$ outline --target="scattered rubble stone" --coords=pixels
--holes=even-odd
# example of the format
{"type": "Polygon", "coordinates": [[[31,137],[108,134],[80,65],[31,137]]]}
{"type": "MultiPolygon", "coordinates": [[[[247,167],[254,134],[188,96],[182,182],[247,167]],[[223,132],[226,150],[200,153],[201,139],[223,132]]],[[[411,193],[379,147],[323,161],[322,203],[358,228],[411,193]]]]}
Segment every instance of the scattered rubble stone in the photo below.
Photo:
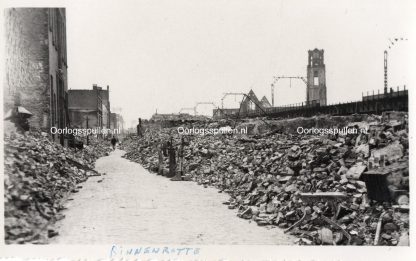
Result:
{"type": "MultiPolygon", "coordinates": [[[[248,126],[250,135],[201,135],[186,136],[187,144],[184,149],[184,175],[201,185],[214,187],[229,194],[231,198],[227,204],[229,209],[238,209],[238,217],[253,220],[260,226],[272,225],[281,228],[290,228],[296,224],[290,231],[301,239],[296,242],[302,244],[373,245],[378,221],[380,214],[386,212],[390,219],[382,221],[382,235],[377,243],[381,245],[397,245],[400,240],[400,233],[407,233],[408,215],[394,212],[390,202],[379,202],[369,199],[367,195],[368,184],[361,179],[365,172],[377,168],[388,172],[392,179],[389,184],[400,190],[400,202],[408,202],[408,198],[402,198],[408,194],[408,135],[406,119],[396,119],[402,126],[398,132],[380,116],[318,117],[283,120],[269,120],[267,126],[263,120],[248,120],[236,126],[248,126]],[[369,131],[355,134],[319,136],[297,134],[295,129],[300,126],[305,127],[341,127],[364,128],[369,131]],[[310,203],[301,199],[300,193],[334,192],[347,195],[345,199],[337,203],[326,200],[310,203]],[[402,167],[391,168],[400,163],[402,167]],[[339,224],[338,228],[332,224],[339,224]]],[[[141,164],[150,171],[157,172],[159,160],[158,153],[158,145],[172,139],[175,146],[180,145],[180,138],[175,128],[166,128],[158,130],[149,130],[143,138],[132,137],[123,144],[127,152],[124,157],[141,164]]],[[[233,126],[233,120],[222,120],[217,122],[186,125],[182,127],[194,128],[233,126]]],[[[163,159],[165,169],[168,162],[166,154],[163,159]]]]}
{"type": "Polygon", "coordinates": [[[52,226],[55,221],[65,217],[58,212],[64,209],[63,204],[70,192],[78,192],[81,187],[79,183],[86,181],[89,176],[95,176],[100,175],[94,170],[94,163],[97,158],[108,155],[110,148],[109,144],[92,140],[91,145],[81,150],[77,150],[64,147],[49,140],[46,133],[34,132],[24,134],[14,133],[5,136],[4,143],[4,167],[5,235],[6,244],[20,244],[30,242],[36,244],[47,243],[48,238],[58,235],[52,226]]]}

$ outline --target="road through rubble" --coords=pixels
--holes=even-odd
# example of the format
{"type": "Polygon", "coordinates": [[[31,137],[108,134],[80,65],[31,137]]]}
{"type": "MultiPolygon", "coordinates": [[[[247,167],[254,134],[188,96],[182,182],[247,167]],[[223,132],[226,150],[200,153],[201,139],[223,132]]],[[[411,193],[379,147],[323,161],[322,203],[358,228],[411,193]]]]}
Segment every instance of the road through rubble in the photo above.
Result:
{"type": "Polygon", "coordinates": [[[215,188],[205,188],[193,182],[174,182],[164,177],[150,173],[139,165],[121,157],[124,152],[118,149],[106,157],[100,158],[96,163],[96,170],[107,175],[90,178],[87,182],[82,184],[83,188],[77,193],[73,195],[66,205],[67,209],[63,211],[65,218],[57,223],[59,235],[50,243],[67,244],[163,244],[269,244],[284,245],[293,244],[295,237],[284,234],[280,228],[259,227],[256,223],[241,219],[236,216],[236,210],[230,210],[221,202],[228,201],[229,195],[220,193],[215,188]]]}

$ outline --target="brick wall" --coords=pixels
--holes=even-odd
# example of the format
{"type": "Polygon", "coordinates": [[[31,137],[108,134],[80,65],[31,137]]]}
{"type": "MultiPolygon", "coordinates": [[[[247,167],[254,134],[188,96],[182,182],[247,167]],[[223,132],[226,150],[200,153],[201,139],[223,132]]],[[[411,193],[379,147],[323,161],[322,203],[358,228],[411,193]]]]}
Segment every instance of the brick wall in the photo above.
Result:
{"type": "Polygon", "coordinates": [[[307,79],[308,86],[307,89],[307,101],[318,101],[322,105],[326,105],[326,78],[325,73],[324,54],[324,50],[313,49],[315,50],[308,50],[307,79]],[[317,77],[319,84],[315,85],[314,77],[317,77]]]}
{"type": "Polygon", "coordinates": [[[98,116],[96,111],[90,112],[84,112],[76,110],[71,110],[70,108],[71,127],[83,128],[87,128],[87,116],[88,118],[88,128],[100,128],[99,123],[98,116]]]}
{"type": "Polygon", "coordinates": [[[48,40],[49,46],[49,83],[51,96],[50,100],[51,108],[50,112],[51,126],[54,126],[62,128],[69,125],[69,118],[67,104],[67,93],[68,87],[67,80],[68,76],[67,72],[66,37],[66,13],[64,8],[48,8],[49,16],[48,40]]]}
{"type": "Polygon", "coordinates": [[[30,119],[30,125],[37,128],[47,129],[49,125],[49,68],[48,35],[48,9],[42,8],[13,8],[9,9],[5,9],[5,60],[5,68],[4,97],[4,110],[7,111],[12,108],[15,102],[29,110],[33,115],[30,119]]]}
{"type": "Polygon", "coordinates": [[[23,106],[33,114],[29,121],[31,128],[37,128],[49,133],[49,127],[56,126],[63,127],[67,125],[66,93],[67,89],[66,39],[66,24],[65,9],[59,8],[10,8],[4,10],[5,14],[5,74],[3,86],[4,98],[4,110],[7,111],[17,105],[23,106]],[[62,97],[57,97],[59,92],[62,97]],[[58,84],[60,87],[58,92],[58,84]]]}
{"type": "Polygon", "coordinates": [[[102,103],[98,101],[99,97],[99,92],[95,90],[69,90],[68,92],[69,108],[72,109],[96,110],[97,110],[99,105],[100,104],[102,103]]]}

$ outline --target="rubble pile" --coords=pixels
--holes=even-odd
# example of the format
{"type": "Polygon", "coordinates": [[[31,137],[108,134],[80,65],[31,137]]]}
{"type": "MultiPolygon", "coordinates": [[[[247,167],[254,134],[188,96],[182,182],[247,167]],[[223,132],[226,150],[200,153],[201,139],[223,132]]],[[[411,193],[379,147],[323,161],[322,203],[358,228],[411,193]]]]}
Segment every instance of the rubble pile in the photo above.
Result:
{"type": "MultiPolygon", "coordinates": [[[[350,123],[350,127],[356,129],[365,127],[368,132],[344,135],[299,135],[294,132],[278,132],[265,129],[263,133],[249,136],[234,135],[198,136],[188,136],[184,154],[184,175],[202,185],[215,187],[231,196],[229,202],[223,202],[231,209],[238,209],[238,217],[253,220],[260,226],[273,225],[291,232],[299,237],[298,244],[311,244],[392,245],[405,244],[409,223],[407,209],[408,199],[408,144],[407,117],[401,117],[400,130],[392,126],[391,121],[383,122],[381,117],[373,116],[366,121],[350,123]],[[368,197],[372,182],[361,178],[390,167],[388,178],[379,180],[375,187],[386,186],[390,195],[388,203],[377,199],[377,192],[370,194],[373,198],[368,197]],[[390,193],[397,190],[402,193],[390,193]],[[322,194],[322,198],[313,198],[322,194]]],[[[126,145],[127,152],[124,157],[141,164],[150,171],[158,171],[158,144],[173,138],[173,143],[179,144],[180,139],[175,129],[163,129],[156,132],[147,133],[143,138],[130,140],[126,145]]],[[[165,156],[165,168],[168,161],[165,156]]],[[[216,125],[220,123],[210,123],[216,125]]]]}
{"type": "Polygon", "coordinates": [[[24,134],[14,133],[5,137],[4,177],[5,221],[5,237],[6,243],[46,243],[48,238],[55,236],[57,233],[52,226],[54,222],[65,217],[58,212],[63,209],[63,204],[69,193],[75,193],[81,188],[80,183],[86,181],[89,176],[101,175],[93,170],[95,159],[108,154],[111,146],[102,142],[93,141],[91,145],[82,150],[77,150],[64,147],[49,140],[46,133],[34,132],[24,134]]]}

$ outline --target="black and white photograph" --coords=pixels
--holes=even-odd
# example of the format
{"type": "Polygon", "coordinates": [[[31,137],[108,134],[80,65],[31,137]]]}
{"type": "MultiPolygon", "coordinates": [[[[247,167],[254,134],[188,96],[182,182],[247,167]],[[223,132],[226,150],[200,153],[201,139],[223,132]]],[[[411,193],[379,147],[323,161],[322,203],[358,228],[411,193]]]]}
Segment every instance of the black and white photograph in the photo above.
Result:
{"type": "Polygon", "coordinates": [[[352,260],[412,260],[411,247],[415,233],[412,220],[411,185],[414,116],[410,102],[414,84],[416,1],[332,1],[280,0],[274,1],[100,0],[18,1],[6,0],[2,5],[2,120],[2,212],[0,258],[82,259],[143,260],[352,260]]]}

